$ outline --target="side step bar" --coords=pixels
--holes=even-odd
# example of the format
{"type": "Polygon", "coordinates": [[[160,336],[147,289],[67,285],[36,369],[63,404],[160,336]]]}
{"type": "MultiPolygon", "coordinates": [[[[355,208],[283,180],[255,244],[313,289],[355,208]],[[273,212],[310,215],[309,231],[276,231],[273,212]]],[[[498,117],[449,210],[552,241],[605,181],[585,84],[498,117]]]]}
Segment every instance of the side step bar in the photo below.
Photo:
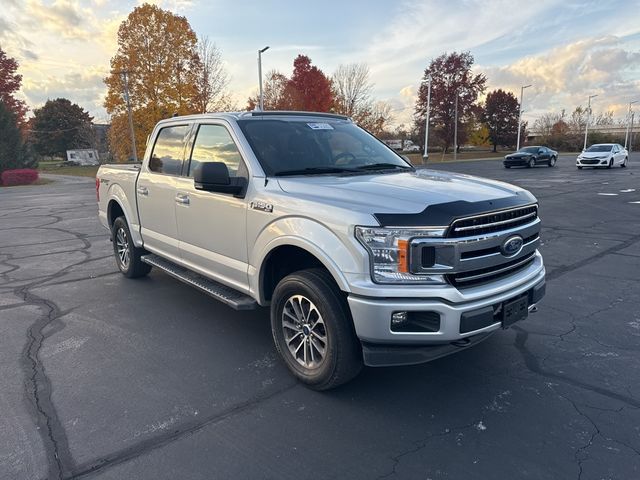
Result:
{"type": "Polygon", "coordinates": [[[189,270],[155,254],[148,254],[141,257],[143,262],[160,269],[171,276],[183,282],[192,286],[218,300],[237,310],[249,310],[257,308],[257,302],[251,297],[234,289],[189,270]]]}

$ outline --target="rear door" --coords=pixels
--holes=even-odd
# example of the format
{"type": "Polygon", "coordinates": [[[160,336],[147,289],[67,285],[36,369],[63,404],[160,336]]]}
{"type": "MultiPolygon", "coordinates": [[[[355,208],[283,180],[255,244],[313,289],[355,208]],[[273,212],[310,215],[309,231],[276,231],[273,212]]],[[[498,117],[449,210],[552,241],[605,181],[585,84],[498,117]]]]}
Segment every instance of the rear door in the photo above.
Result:
{"type": "Polygon", "coordinates": [[[186,156],[185,175],[177,181],[176,199],[179,199],[176,208],[177,225],[180,241],[180,251],[182,262],[194,270],[241,290],[248,291],[248,265],[246,232],[247,201],[243,198],[238,198],[231,194],[195,190],[193,178],[194,172],[203,162],[222,162],[226,164],[231,177],[243,176],[248,179],[248,170],[231,132],[223,122],[212,122],[197,126],[191,150],[186,156]]]}
{"type": "Polygon", "coordinates": [[[187,124],[163,126],[157,135],[148,161],[143,166],[137,181],[136,189],[143,241],[146,248],[165,257],[175,260],[179,259],[179,245],[175,210],[176,200],[176,182],[181,174],[184,160],[185,145],[191,126],[187,124]]]}

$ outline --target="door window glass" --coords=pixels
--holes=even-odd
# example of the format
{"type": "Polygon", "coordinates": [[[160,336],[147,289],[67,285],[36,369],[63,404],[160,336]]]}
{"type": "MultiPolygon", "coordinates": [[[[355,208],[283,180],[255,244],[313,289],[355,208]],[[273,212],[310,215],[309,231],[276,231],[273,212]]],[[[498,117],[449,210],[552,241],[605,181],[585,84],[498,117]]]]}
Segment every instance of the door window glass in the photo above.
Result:
{"type": "Polygon", "coordinates": [[[222,162],[226,164],[228,168],[230,177],[242,176],[246,176],[246,170],[237,147],[228,131],[224,126],[218,125],[208,125],[200,125],[194,144],[189,167],[189,177],[194,177],[194,172],[202,163],[211,162],[222,162]]]}
{"type": "Polygon", "coordinates": [[[182,125],[178,126],[166,127],[160,130],[149,162],[149,169],[154,172],[172,175],[180,175],[182,168],[182,162],[184,151],[185,140],[189,130],[189,125],[182,125]]]}

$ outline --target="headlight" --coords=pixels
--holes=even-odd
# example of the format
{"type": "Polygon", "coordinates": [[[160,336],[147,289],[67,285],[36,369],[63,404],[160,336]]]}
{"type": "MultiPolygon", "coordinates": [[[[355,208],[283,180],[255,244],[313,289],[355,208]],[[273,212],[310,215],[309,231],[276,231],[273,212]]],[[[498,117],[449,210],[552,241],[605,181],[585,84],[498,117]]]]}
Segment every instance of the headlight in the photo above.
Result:
{"type": "Polygon", "coordinates": [[[414,238],[437,237],[443,237],[445,228],[398,229],[377,227],[364,227],[356,226],[355,231],[356,237],[369,253],[372,266],[372,280],[378,283],[405,283],[438,284],[444,283],[443,277],[439,275],[418,275],[410,273],[410,254],[409,250],[410,240],[414,238]]]}

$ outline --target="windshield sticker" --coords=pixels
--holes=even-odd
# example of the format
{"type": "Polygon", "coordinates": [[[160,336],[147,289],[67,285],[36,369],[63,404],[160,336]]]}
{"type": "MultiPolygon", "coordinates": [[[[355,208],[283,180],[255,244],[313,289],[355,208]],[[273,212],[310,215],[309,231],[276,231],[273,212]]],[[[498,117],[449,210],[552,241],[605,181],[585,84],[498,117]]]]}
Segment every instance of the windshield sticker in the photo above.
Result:
{"type": "Polygon", "coordinates": [[[307,123],[307,124],[311,129],[318,130],[332,130],[334,129],[330,124],[326,123],[307,123]]]}

